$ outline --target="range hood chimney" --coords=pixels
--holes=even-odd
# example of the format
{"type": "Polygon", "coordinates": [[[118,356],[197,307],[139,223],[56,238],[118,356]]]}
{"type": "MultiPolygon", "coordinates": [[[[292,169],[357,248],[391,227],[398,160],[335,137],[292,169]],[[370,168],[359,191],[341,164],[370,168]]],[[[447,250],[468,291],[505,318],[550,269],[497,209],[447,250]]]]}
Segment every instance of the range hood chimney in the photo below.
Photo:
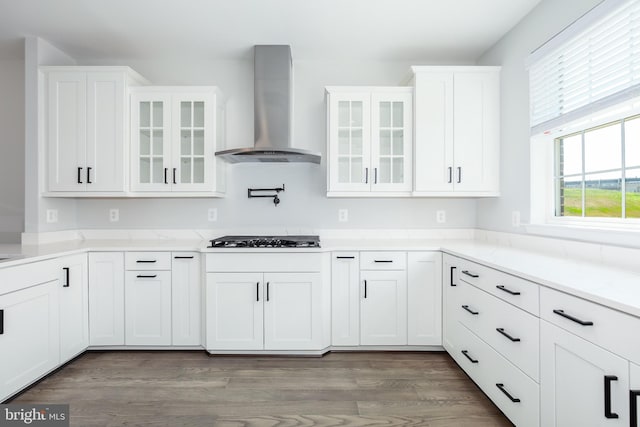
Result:
{"type": "Polygon", "coordinates": [[[289,45],[255,45],[254,50],[254,126],[255,140],[254,147],[233,149],[216,152],[216,155],[230,163],[251,162],[262,162],[266,163],[283,162],[297,162],[320,163],[321,155],[315,152],[291,147],[293,131],[293,76],[291,50],[289,45]]]}

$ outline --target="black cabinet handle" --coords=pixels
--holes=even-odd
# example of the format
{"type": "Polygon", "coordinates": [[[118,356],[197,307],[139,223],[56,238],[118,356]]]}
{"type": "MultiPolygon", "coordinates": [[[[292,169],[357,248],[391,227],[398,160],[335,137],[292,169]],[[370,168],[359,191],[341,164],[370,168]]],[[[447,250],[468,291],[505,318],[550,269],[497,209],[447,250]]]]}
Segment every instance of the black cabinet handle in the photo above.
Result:
{"type": "Polygon", "coordinates": [[[164,183],[167,184],[168,184],[168,178],[167,176],[168,172],[168,168],[164,168],[164,183]]]}
{"type": "Polygon", "coordinates": [[[4,310],[2,309],[0,309],[0,335],[4,334],[4,310]]]}
{"type": "Polygon", "coordinates": [[[91,172],[92,168],[91,167],[87,167],[87,182],[88,184],[92,184],[91,177],[91,172]]]}
{"type": "Polygon", "coordinates": [[[374,260],[374,263],[393,263],[393,260],[374,260]]]}
{"type": "Polygon", "coordinates": [[[617,381],[619,377],[612,375],[604,375],[604,412],[605,418],[610,419],[615,419],[619,418],[618,414],[611,412],[611,381],[617,381]]]}
{"type": "Polygon", "coordinates": [[[270,282],[267,282],[266,285],[266,301],[268,302],[270,299],[270,282]]]}
{"type": "Polygon", "coordinates": [[[468,305],[462,305],[461,307],[465,310],[473,315],[477,315],[480,313],[476,311],[471,310],[468,305]]]}
{"type": "Polygon", "coordinates": [[[520,295],[522,294],[518,291],[513,291],[507,288],[503,285],[497,285],[496,288],[511,295],[520,295]]]}
{"type": "Polygon", "coordinates": [[[553,310],[553,313],[570,320],[583,326],[590,326],[594,325],[592,321],[584,321],[565,313],[564,310],[556,309],[557,310],[553,310]]]}
{"type": "Polygon", "coordinates": [[[448,183],[452,183],[452,169],[453,169],[452,167],[448,167],[448,183]]]}
{"type": "Polygon", "coordinates": [[[83,183],[81,179],[82,169],[83,169],[82,167],[78,167],[77,170],[77,182],[78,184],[82,184],[83,183]]]}
{"type": "Polygon", "coordinates": [[[176,180],[176,176],[177,168],[173,168],[172,177],[173,175],[173,184],[177,184],[176,180]]]}
{"type": "Polygon", "coordinates": [[[63,287],[69,287],[70,283],[70,268],[68,267],[63,267],[63,269],[65,272],[65,284],[63,284],[63,287]]]}
{"type": "Polygon", "coordinates": [[[365,184],[368,184],[369,174],[369,168],[365,168],[365,184]]]}
{"type": "Polygon", "coordinates": [[[261,282],[257,282],[256,285],[256,301],[258,302],[260,301],[259,294],[259,283],[261,282]]]}
{"type": "Polygon", "coordinates": [[[338,256],[335,258],[340,259],[355,259],[355,256],[338,256]]]}
{"type": "Polygon", "coordinates": [[[518,338],[513,337],[504,331],[504,328],[496,328],[496,331],[510,340],[510,341],[514,342],[518,342],[522,341],[518,338]]]}
{"type": "Polygon", "coordinates": [[[174,259],[192,259],[195,257],[193,256],[174,256],[174,259]]]}
{"type": "Polygon", "coordinates": [[[377,184],[377,176],[378,176],[377,172],[377,168],[374,168],[374,184],[377,184]]]}
{"type": "Polygon", "coordinates": [[[518,403],[522,401],[518,398],[514,398],[504,387],[504,384],[500,383],[497,383],[496,386],[499,390],[507,396],[513,403],[518,403]]]}
{"type": "Polygon", "coordinates": [[[468,350],[462,350],[461,352],[470,362],[476,364],[480,362],[476,359],[474,359],[468,354],[468,350]]]}
{"type": "Polygon", "coordinates": [[[158,276],[156,275],[137,275],[137,278],[155,278],[158,276]]]}
{"type": "Polygon", "coordinates": [[[640,395],[640,390],[630,390],[630,427],[638,427],[638,422],[637,399],[640,395]]]}
{"type": "Polygon", "coordinates": [[[454,270],[458,267],[453,266],[451,267],[450,268],[450,286],[453,287],[457,286],[454,282],[454,270]]]}
{"type": "Polygon", "coordinates": [[[364,280],[364,297],[366,300],[367,296],[367,280],[364,280]]]}
{"type": "Polygon", "coordinates": [[[137,260],[136,263],[155,263],[158,261],[156,260],[137,260]]]}
{"type": "Polygon", "coordinates": [[[462,273],[470,277],[474,278],[478,278],[479,276],[478,274],[471,272],[467,270],[463,270],[462,273]]]}
{"type": "Polygon", "coordinates": [[[461,183],[462,177],[462,168],[460,167],[456,168],[458,169],[458,178],[457,183],[461,183]]]}

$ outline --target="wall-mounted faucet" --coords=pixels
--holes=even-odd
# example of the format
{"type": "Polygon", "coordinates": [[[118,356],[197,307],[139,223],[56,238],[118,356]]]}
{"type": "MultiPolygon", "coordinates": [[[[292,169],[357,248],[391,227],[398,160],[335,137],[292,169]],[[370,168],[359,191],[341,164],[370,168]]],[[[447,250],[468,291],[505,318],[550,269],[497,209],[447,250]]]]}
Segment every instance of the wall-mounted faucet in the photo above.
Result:
{"type": "Polygon", "coordinates": [[[273,202],[276,207],[281,202],[277,194],[285,191],[285,186],[283,183],[282,187],[276,188],[259,188],[255,189],[249,188],[248,191],[248,198],[273,198],[273,202]],[[252,194],[255,192],[265,192],[267,191],[276,193],[274,194],[252,194]]]}

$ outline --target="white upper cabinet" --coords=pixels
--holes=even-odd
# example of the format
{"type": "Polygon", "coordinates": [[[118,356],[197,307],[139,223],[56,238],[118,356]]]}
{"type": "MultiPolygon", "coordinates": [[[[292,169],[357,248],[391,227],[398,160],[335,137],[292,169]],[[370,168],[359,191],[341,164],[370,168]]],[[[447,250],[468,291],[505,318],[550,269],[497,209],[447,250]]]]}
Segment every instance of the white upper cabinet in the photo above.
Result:
{"type": "Polygon", "coordinates": [[[412,67],[414,74],[412,82],[414,86],[415,139],[414,196],[499,196],[500,108],[500,67],[412,67]]]}
{"type": "Polygon", "coordinates": [[[48,162],[48,192],[64,192],[91,193],[123,193],[126,189],[126,150],[128,138],[128,105],[127,90],[130,85],[144,84],[144,79],[128,67],[42,67],[46,84],[46,142],[48,162]]]}
{"type": "Polygon", "coordinates": [[[413,132],[412,89],[400,87],[387,88],[381,87],[328,87],[328,196],[373,196],[409,195],[412,183],[412,138],[413,132]]]}
{"type": "Polygon", "coordinates": [[[132,92],[131,101],[132,142],[131,147],[131,189],[135,192],[189,192],[213,194],[224,192],[223,165],[215,159],[215,151],[223,147],[224,113],[220,92],[215,87],[143,87],[132,92]]]}

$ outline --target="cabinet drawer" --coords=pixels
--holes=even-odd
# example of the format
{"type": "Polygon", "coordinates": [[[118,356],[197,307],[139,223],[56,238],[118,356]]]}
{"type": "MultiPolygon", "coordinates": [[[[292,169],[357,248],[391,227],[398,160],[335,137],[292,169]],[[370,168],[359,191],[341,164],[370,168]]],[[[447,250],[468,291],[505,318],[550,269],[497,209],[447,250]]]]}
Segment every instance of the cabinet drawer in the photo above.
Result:
{"type": "Polygon", "coordinates": [[[539,285],[521,278],[469,261],[460,259],[457,268],[459,269],[458,275],[459,279],[472,284],[499,298],[525,310],[534,315],[539,316],[539,285]]]}
{"type": "Polygon", "coordinates": [[[542,286],[540,304],[541,318],[546,320],[574,334],[636,363],[640,363],[640,340],[638,340],[636,331],[640,330],[640,319],[583,299],[548,288],[542,286]]]}
{"type": "Polygon", "coordinates": [[[312,272],[321,271],[323,258],[327,254],[317,253],[211,253],[206,255],[206,272],[312,272]]]}
{"type": "Polygon", "coordinates": [[[171,270],[171,252],[125,252],[125,269],[128,270],[140,271],[149,270],[171,270]]]}
{"type": "Polygon", "coordinates": [[[406,252],[360,252],[360,268],[363,270],[406,270],[406,252]]]}
{"type": "Polygon", "coordinates": [[[458,351],[454,354],[454,358],[467,373],[481,388],[485,393],[504,413],[516,426],[539,426],[539,385],[526,375],[477,336],[463,325],[458,323],[457,339],[459,340],[458,351]]]}
{"type": "Polygon", "coordinates": [[[499,299],[492,295],[462,281],[458,281],[456,303],[450,305],[456,314],[458,320],[534,380],[538,382],[539,374],[539,319],[520,309],[499,299]]]}

